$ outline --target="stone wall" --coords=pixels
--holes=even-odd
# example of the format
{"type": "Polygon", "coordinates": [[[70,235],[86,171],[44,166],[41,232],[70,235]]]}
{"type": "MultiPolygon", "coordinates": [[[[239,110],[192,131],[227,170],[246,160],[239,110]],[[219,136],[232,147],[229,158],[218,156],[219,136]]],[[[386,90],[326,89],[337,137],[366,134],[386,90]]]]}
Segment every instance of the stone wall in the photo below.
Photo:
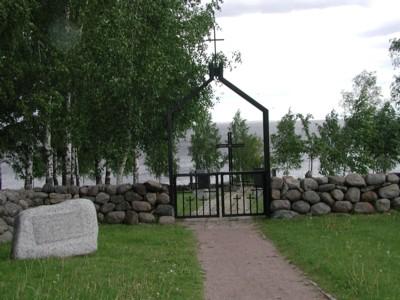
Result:
{"type": "Polygon", "coordinates": [[[148,181],[144,184],[102,185],[77,187],[73,186],[69,187],[61,186],[54,187],[45,185],[43,188],[30,191],[20,190],[6,190],[0,191],[0,242],[8,241],[12,239],[14,220],[20,211],[32,207],[43,205],[50,205],[60,203],[68,199],[79,198],[85,198],[93,201],[96,208],[98,221],[101,223],[118,224],[123,223],[127,224],[148,223],[170,223],[174,222],[174,212],[173,208],[170,204],[170,199],[167,188],[154,181],[148,181]]]}
{"type": "Polygon", "coordinates": [[[350,174],[346,176],[336,176],[296,179],[290,176],[281,178],[275,177],[272,180],[272,196],[271,209],[273,218],[291,218],[303,214],[309,214],[318,216],[332,213],[346,213],[363,214],[382,213],[390,211],[391,209],[400,210],[400,200],[399,177],[395,174],[370,174],[366,176],[362,176],[357,174],[350,174]]]}

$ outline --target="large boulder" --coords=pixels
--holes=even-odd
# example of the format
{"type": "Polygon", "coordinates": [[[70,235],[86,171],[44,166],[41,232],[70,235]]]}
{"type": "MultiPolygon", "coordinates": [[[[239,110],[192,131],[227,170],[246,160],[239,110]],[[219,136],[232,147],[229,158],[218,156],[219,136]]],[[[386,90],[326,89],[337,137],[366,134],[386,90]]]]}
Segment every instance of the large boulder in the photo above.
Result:
{"type": "Polygon", "coordinates": [[[0,218],[0,235],[7,231],[8,231],[8,225],[4,220],[0,218]]]}
{"type": "Polygon", "coordinates": [[[386,182],[386,178],[385,174],[368,174],[365,178],[366,184],[369,185],[380,185],[386,182]]]}
{"type": "Polygon", "coordinates": [[[125,218],[125,212],[123,211],[111,211],[113,212],[109,212],[105,217],[105,222],[109,224],[120,224],[124,222],[125,218]]]}
{"type": "Polygon", "coordinates": [[[274,219],[291,219],[296,217],[300,215],[294,211],[290,210],[279,210],[274,212],[273,212],[271,216],[274,219]]]}
{"type": "Polygon", "coordinates": [[[366,202],[374,202],[378,199],[378,195],[373,191],[366,191],[368,192],[364,192],[361,196],[361,201],[366,202]]]}
{"type": "Polygon", "coordinates": [[[117,193],[117,186],[115,185],[106,185],[105,190],[106,193],[110,195],[116,195],[117,193]]]}
{"type": "Polygon", "coordinates": [[[391,206],[393,209],[400,210],[400,197],[398,197],[396,198],[391,201],[391,206]]]}
{"type": "Polygon", "coordinates": [[[399,186],[396,184],[393,184],[386,186],[379,189],[379,196],[382,198],[392,199],[399,196],[400,192],[399,186]]]}
{"type": "Polygon", "coordinates": [[[143,201],[134,201],[130,204],[132,204],[132,209],[138,212],[146,212],[151,210],[151,204],[147,202],[143,201]]]}
{"type": "Polygon", "coordinates": [[[4,207],[5,211],[5,214],[11,217],[13,217],[17,215],[22,209],[19,205],[12,202],[7,202],[4,207]]]}
{"type": "Polygon", "coordinates": [[[51,193],[50,192],[49,197],[50,204],[57,204],[63,202],[68,199],[71,199],[72,197],[72,195],[70,194],[65,194],[51,193]]]}
{"type": "Polygon", "coordinates": [[[141,184],[137,183],[133,185],[133,190],[137,193],[142,196],[145,196],[147,192],[146,187],[144,184],[141,184]]]}
{"type": "Polygon", "coordinates": [[[298,190],[289,190],[285,195],[286,199],[287,199],[293,202],[296,201],[300,200],[302,195],[298,190]]]}
{"type": "Polygon", "coordinates": [[[345,195],[345,199],[353,203],[359,202],[360,200],[360,193],[361,193],[359,188],[354,187],[350,187],[346,193],[345,195]]]}
{"type": "Polygon", "coordinates": [[[343,213],[347,213],[351,211],[353,207],[352,203],[349,201],[336,201],[332,209],[334,212],[343,213]]]}
{"type": "Polygon", "coordinates": [[[325,215],[331,212],[331,210],[330,206],[322,202],[312,205],[311,210],[311,214],[316,216],[325,215]]]}
{"type": "Polygon", "coordinates": [[[147,193],[145,197],[146,201],[150,203],[150,204],[154,206],[156,204],[157,200],[157,194],[155,193],[147,193]]]}
{"type": "Polygon", "coordinates": [[[305,192],[304,191],[302,198],[303,196],[303,199],[311,204],[314,204],[319,202],[320,201],[320,197],[319,194],[314,191],[310,190],[309,190],[305,192]]]}
{"type": "Polygon", "coordinates": [[[148,192],[156,192],[154,193],[160,192],[164,192],[163,187],[159,182],[151,180],[149,180],[144,183],[148,192]]]}
{"type": "Polygon", "coordinates": [[[396,174],[388,174],[386,177],[386,181],[390,183],[394,183],[395,184],[399,183],[400,179],[396,174]]]}
{"type": "Polygon", "coordinates": [[[318,190],[321,192],[329,192],[335,189],[335,184],[328,183],[330,184],[323,184],[319,186],[318,190]]]}
{"type": "Polygon", "coordinates": [[[389,211],[391,207],[391,203],[389,199],[378,199],[375,203],[375,207],[377,211],[382,213],[387,212],[389,211]]]}
{"type": "Polygon", "coordinates": [[[121,195],[125,195],[124,194],[132,189],[132,185],[130,184],[122,184],[117,186],[117,194],[121,195]]]}
{"type": "Polygon", "coordinates": [[[76,199],[72,200],[68,200],[60,204],[49,206],[42,206],[25,210],[19,214],[15,222],[13,243],[12,248],[12,257],[15,259],[22,259],[48,257],[64,257],[68,256],[89,254],[97,250],[98,225],[95,207],[92,202],[86,199],[76,199]]]}
{"type": "Polygon", "coordinates": [[[365,187],[366,185],[366,183],[364,179],[361,175],[353,173],[352,174],[348,174],[345,178],[345,181],[348,186],[359,187],[365,187]]]}
{"type": "Polygon", "coordinates": [[[335,190],[331,191],[331,196],[337,201],[342,201],[344,198],[344,194],[341,190],[337,189],[333,189],[335,190]]]}
{"type": "Polygon", "coordinates": [[[281,190],[283,186],[283,179],[278,177],[273,177],[271,181],[271,187],[272,189],[281,190]]]}
{"type": "Polygon", "coordinates": [[[142,201],[144,197],[139,194],[133,191],[129,191],[127,192],[126,192],[124,196],[126,201],[132,202],[133,201],[142,201]]]}
{"type": "Polygon", "coordinates": [[[330,193],[326,192],[324,192],[320,194],[321,201],[327,204],[332,207],[334,205],[335,201],[332,197],[330,193]]]}
{"type": "Polygon", "coordinates": [[[165,193],[158,193],[156,197],[156,202],[159,204],[169,204],[170,202],[170,198],[168,194],[164,192],[165,193]]]}
{"type": "Polygon", "coordinates": [[[371,214],[375,212],[375,208],[374,207],[371,203],[367,202],[359,202],[354,205],[354,213],[359,214],[371,214]]]}
{"type": "Polygon", "coordinates": [[[302,201],[297,201],[292,204],[292,210],[296,212],[301,214],[305,214],[309,212],[310,210],[310,204],[308,202],[302,201]]]}
{"type": "Polygon", "coordinates": [[[101,205],[102,204],[104,204],[110,200],[110,197],[107,193],[101,192],[95,197],[95,202],[101,205]]]}
{"type": "Polygon", "coordinates": [[[110,201],[115,204],[117,204],[121,203],[125,201],[125,197],[122,195],[113,195],[110,197],[110,201]]]}
{"type": "Polygon", "coordinates": [[[345,181],[345,177],[341,176],[328,176],[328,181],[330,184],[339,185],[344,185],[345,181]]]}
{"type": "Polygon", "coordinates": [[[115,204],[111,202],[109,202],[105,203],[105,204],[101,206],[100,211],[101,212],[104,214],[108,213],[109,212],[113,211],[116,205],[115,204]]]}
{"type": "Polygon", "coordinates": [[[166,225],[170,224],[174,224],[175,222],[175,218],[172,216],[161,216],[159,219],[159,224],[166,225]]]}
{"type": "Polygon", "coordinates": [[[166,204],[161,204],[157,206],[154,212],[155,215],[162,216],[173,216],[174,214],[174,207],[170,205],[166,204]]]}
{"type": "Polygon", "coordinates": [[[126,212],[125,217],[125,223],[129,225],[134,225],[139,223],[139,217],[137,212],[130,210],[126,212]]]}
{"type": "Polygon", "coordinates": [[[318,185],[317,181],[312,178],[305,178],[302,182],[302,186],[305,191],[310,191],[310,190],[314,191],[318,189],[318,185]]]}
{"type": "Polygon", "coordinates": [[[0,235],[0,244],[12,241],[13,236],[11,232],[9,231],[8,231],[4,232],[4,233],[0,235]]]}
{"type": "Polygon", "coordinates": [[[271,211],[275,211],[284,209],[285,210],[289,210],[291,206],[291,205],[290,201],[286,200],[275,200],[271,202],[271,211]]]}
{"type": "Polygon", "coordinates": [[[313,179],[320,185],[324,184],[328,184],[329,182],[329,181],[328,177],[314,177],[313,179]]]}
{"type": "Polygon", "coordinates": [[[273,200],[277,200],[281,199],[281,191],[276,189],[272,189],[271,194],[273,200]]]}
{"type": "Polygon", "coordinates": [[[300,189],[300,182],[299,180],[294,178],[294,177],[289,176],[285,176],[283,179],[284,181],[287,185],[289,189],[300,189]]]}
{"type": "Polygon", "coordinates": [[[139,215],[139,219],[140,223],[155,223],[156,220],[154,215],[150,213],[144,212],[140,212],[139,215]]]}

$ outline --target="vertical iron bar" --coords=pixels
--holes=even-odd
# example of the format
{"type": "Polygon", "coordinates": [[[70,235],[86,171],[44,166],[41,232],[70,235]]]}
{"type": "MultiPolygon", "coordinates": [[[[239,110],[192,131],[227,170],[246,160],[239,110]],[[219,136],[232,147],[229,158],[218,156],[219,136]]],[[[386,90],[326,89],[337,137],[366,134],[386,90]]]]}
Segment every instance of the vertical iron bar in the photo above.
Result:
{"type": "Polygon", "coordinates": [[[256,187],[256,213],[258,214],[259,211],[258,206],[258,190],[256,187]]]}
{"type": "MultiPolygon", "coordinates": [[[[219,208],[218,204],[219,198],[219,189],[218,174],[215,175],[216,181],[216,187],[215,185],[216,191],[216,201],[217,213],[219,216],[219,208]]],[[[210,207],[210,216],[211,214],[211,205],[210,207]]]]}
{"type": "Polygon", "coordinates": [[[268,217],[270,214],[270,202],[272,198],[271,183],[270,157],[270,153],[269,130],[269,119],[268,110],[263,111],[263,128],[264,150],[264,167],[263,194],[264,212],[268,217]]]}
{"type": "Polygon", "coordinates": [[[224,182],[224,178],[222,173],[221,176],[221,198],[217,200],[218,217],[219,216],[220,216],[219,205],[220,199],[222,202],[222,216],[225,216],[225,199],[224,182]]]}
{"type": "MultiPolygon", "coordinates": [[[[183,216],[186,216],[185,209],[185,191],[183,191],[182,196],[182,204],[183,216]]],[[[190,197],[189,198],[190,200],[190,197]]]]}
{"type": "Polygon", "coordinates": [[[173,126],[172,111],[169,110],[167,114],[167,120],[168,142],[168,162],[169,184],[169,191],[172,205],[177,209],[176,200],[176,194],[175,183],[176,179],[174,177],[175,171],[174,173],[173,158],[173,126]]]}
{"type": "MultiPolygon", "coordinates": [[[[230,214],[232,214],[232,186],[229,179],[229,191],[230,207],[230,214]]],[[[229,176],[231,176],[230,174],[229,176]]]]}

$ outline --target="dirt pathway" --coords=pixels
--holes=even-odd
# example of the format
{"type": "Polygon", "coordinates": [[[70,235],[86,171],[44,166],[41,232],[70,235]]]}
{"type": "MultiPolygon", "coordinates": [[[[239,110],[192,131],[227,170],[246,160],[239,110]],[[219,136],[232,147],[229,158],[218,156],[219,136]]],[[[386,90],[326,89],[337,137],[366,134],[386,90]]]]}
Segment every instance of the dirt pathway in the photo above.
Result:
{"type": "Polygon", "coordinates": [[[226,220],[199,220],[185,222],[194,230],[199,242],[199,258],[206,275],[205,286],[205,300],[255,300],[264,299],[301,300],[326,299],[297,269],[282,258],[269,240],[264,239],[256,229],[251,220],[230,221],[226,220]]]}

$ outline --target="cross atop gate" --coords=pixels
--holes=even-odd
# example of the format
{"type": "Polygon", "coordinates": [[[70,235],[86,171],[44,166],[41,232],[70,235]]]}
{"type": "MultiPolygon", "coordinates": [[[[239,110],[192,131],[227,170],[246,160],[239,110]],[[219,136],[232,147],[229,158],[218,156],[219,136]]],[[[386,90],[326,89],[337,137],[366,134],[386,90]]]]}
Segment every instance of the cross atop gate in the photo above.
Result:
{"type": "Polygon", "coordinates": [[[228,137],[227,143],[223,144],[217,144],[216,147],[219,148],[228,148],[228,164],[229,172],[232,172],[233,170],[233,151],[232,153],[233,148],[245,147],[243,146],[246,146],[242,143],[233,143],[232,138],[232,132],[229,131],[227,135],[228,137]]]}

